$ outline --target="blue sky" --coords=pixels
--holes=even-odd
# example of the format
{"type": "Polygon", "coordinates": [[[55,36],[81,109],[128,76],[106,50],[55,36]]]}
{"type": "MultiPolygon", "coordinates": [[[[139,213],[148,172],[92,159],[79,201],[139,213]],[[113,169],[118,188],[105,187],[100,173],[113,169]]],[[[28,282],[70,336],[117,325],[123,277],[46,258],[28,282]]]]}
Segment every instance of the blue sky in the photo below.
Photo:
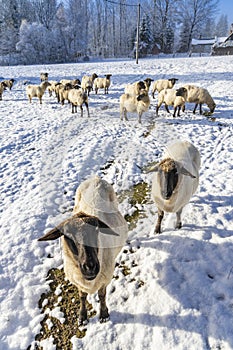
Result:
{"type": "Polygon", "coordinates": [[[220,0],[219,3],[220,14],[227,14],[229,22],[233,23],[233,0],[220,0]]]}

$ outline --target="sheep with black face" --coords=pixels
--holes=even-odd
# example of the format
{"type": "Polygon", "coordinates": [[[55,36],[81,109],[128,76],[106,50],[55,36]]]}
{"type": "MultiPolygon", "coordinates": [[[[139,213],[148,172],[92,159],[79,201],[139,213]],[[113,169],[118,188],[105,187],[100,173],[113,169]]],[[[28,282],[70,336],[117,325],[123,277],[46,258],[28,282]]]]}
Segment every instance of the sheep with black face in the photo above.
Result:
{"type": "Polygon", "coordinates": [[[105,181],[98,177],[94,176],[86,180],[78,187],[75,198],[74,215],[63,222],[39,239],[40,241],[53,240],[62,237],[62,243],[65,274],[69,281],[78,287],[81,301],[81,305],[79,317],[79,323],[84,325],[87,321],[87,317],[86,302],[87,294],[94,294],[97,290],[100,301],[100,322],[104,322],[108,320],[109,314],[106,304],[106,288],[112,278],[115,266],[115,260],[118,254],[124,245],[127,237],[127,223],[119,211],[117,198],[112,186],[105,181]]]}
{"type": "Polygon", "coordinates": [[[178,141],[168,146],[161,162],[150,170],[155,172],[152,182],[152,198],[156,204],[158,209],[158,218],[155,230],[156,233],[161,233],[161,223],[164,216],[164,211],[169,212],[176,213],[177,218],[176,223],[176,229],[182,228],[181,215],[183,208],[189,201],[191,197],[195,192],[198,186],[199,182],[200,154],[196,147],[188,141],[178,141]]]}

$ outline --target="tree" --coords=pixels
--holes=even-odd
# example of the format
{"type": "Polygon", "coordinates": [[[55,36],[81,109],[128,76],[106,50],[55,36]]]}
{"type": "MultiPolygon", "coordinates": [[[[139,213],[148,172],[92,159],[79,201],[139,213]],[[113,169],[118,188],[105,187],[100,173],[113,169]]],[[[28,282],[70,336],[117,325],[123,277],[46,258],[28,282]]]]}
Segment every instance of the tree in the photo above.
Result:
{"type": "Polygon", "coordinates": [[[145,55],[151,52],[152,44],[152,39],[151,26],[150,19],[148,15],[147,15],[142,18],[142,22],[139,29],[139,53],[144,56],[145,55]]]}
{"type": "Polygon", "coordinates": [[[222,15],[218,18],[220,19],[217,21],[215,32],[215,35],[221,37],[228,36],[229,34],[229,27],[227,15],[222,15]]]}

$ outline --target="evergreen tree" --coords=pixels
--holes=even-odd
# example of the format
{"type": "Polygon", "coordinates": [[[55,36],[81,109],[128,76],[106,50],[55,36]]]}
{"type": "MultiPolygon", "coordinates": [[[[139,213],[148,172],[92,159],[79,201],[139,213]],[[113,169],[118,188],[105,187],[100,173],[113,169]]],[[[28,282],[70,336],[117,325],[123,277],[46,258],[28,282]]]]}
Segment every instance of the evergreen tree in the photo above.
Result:
{"type": "Polygon", "coordinates": [[[148,15],[147,15],[142,18],[142,22],[139,29],[139,53],[143,56],[144,56],[151,52],[152,42],[151,28],[150,19],[148,15]]]}

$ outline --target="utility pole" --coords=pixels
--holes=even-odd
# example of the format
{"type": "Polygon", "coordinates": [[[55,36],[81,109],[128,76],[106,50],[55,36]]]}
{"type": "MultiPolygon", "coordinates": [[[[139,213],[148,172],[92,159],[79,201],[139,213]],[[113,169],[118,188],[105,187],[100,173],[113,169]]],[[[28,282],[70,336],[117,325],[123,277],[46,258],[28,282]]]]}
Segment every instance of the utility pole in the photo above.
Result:
{"type": "Polygon", "coordinates": [[[139,52],[139,34],[140,18],[140,1],[138,5],[138,10],[137,25],[137,30],[136,45],[136,64],[138,64],[139,52]]]}

